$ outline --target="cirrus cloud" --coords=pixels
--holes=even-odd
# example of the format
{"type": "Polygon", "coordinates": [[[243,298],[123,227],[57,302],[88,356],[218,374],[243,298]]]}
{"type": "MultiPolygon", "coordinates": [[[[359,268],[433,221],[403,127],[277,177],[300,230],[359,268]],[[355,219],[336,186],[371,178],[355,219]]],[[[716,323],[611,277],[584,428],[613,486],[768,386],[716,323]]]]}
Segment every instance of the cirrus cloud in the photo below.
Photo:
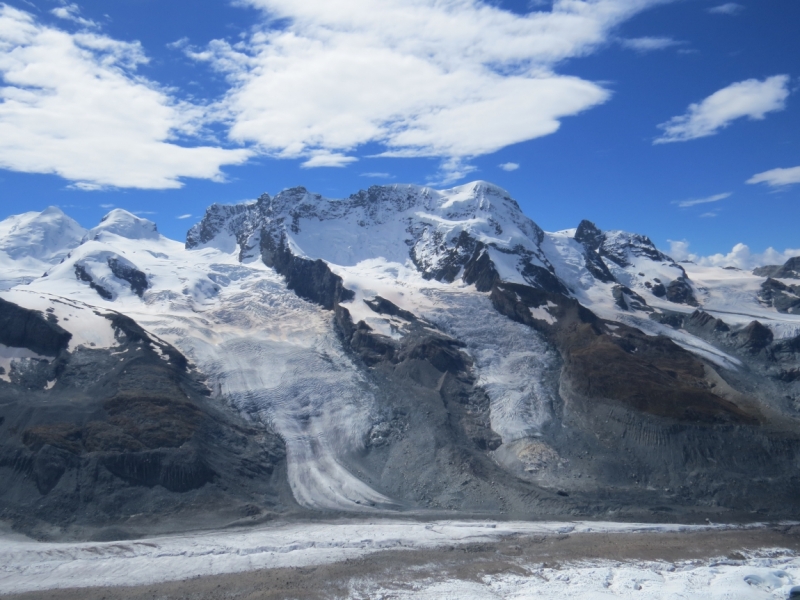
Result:
{"type": "Polygon", "coordinates": [[[691,104],[686,114],[674,117],[658,127],[664,130],[663,135],[655,140],[655,144],[686,141],[698,138],[714,135],[735,120],[746,117],[755,120],[765,119],[766,113],[783,110],[789,94],[788,84],[790,78],[786,75],[777,75],[763,80],[751,79],[732,84],[718,91],[696,104],[691,104]]]}
{"type": "MultiPolygon", "coordinates": [[[[148,62],[139,42],[124,42],[90,31],[71,33],[38,22],[33,15],[0,3],[0,167],[28,173],[53,173],[73,182],[71,189],[90,191],[110,187],[160,189],[182,187],[182,177],[222,180],[221,166],[243,163],[253,152],[247,149],[177,144],[178,137],[191,138],[200,134],[207,117],[205,108],[176,100],[166,91],[136,73],[137,67],[148,62]]],[[[68,5],[55,15],[72,20],[79,19],[76,6],[68,5]]]]}
{"type": "Polygon", "coordinates": [[[790,185],[800,183],[800,166],[789,168],[778,168],[759,173],[748,179],[746,183],[750,184],[765,183],[772,187],[781,187],[790,185]]]}
{"type": "Polygon", "coordinates": [[[72,21],[82,26],[90,28],[98,27],[98,25],[95,21],[81,17],[80,14],[80,9],[77,4],[72,3],[51,10],[50,13],[59,18],[72,21]]]}
{"type": "Polygon", "coordinates": [[[736,3],[731,2],[718,5],[707,9],[709,13],[716,14],[721,14],[732,15],[737,14],[744,9],[743,5],[736,3]]]}
{"type": "Polygon", "coordinates": [[[518,15],[479,0],[307,0],[241,0],[263,12],[264,21],[249,38],[234,44],[218,39],[202,50],[186,48],[188,54],[226,73],[232,86],[221,105],[232,121],[230,136],[236,142],[253,144],[274,157],[307,159],[303,166],[339,166],[362,145],[376,142],[382,149],[380,156],[441,158],[442,182],[455,179],[473,170],[465,161],[516,143],[555,133],[563,119],[609,100],[610,92],[597,83],[555,72],[560,61],[590,53],[610,40],[612,29],[646,8],[669,0],[556,0],[550,10],[518,15]]]}
{"type": "Polygon", "coordinates": [[[623,47],[640,52],[647,52],[664,49],[684,44],[684,42],[667,37],[643,37],[639,38],[631,38],[618,40],[623,47]]]}
{"type": "Polygon", "coordinates": [[[699,199],[692,199],[672,202],[673,204],[677,204],[680,208],[685,208],[703,204],[714,203],[726,199],[732,195],[732,193],[723,193],[699,199]]]}

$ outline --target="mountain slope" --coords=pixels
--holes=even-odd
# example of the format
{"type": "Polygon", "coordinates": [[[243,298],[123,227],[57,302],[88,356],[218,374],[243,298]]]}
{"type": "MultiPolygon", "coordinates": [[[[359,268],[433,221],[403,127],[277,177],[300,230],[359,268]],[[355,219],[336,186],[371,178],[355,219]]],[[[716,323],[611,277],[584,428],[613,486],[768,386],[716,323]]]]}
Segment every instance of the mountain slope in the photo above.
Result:
{"type": "MultiPolygon", "coordinates": [[[[119,326],[106,324],[122,314],[154,342],[125,352],[146,352],[169,381],[194,381],[164,388],[172,406],[184,407],[178,389],[184,390],[197,410],[258,441],[221,448],[228,464],[261,464],[273,475],[251,478],[239,468],[208,467],[218,475],[189,490],[170,490],[157,476],[137,501],[147,506],[165,506],[159,494],[168,494],[178,515],[187,508],[182,498],[223,489],[234,506],[254,506],[254,514],[301,510],[385,513],[426,510],[516,515],[527,518],[606,515],[642,519],[740,519],[752,514],[793,515],[800,506],[800,479],[794,474],[800,455],[800,317],[764,300],[764,286],[789,280],[674,262],[643,235],[601,230],[585,220],[575,229],[547,234],[530,220],[504,190],[482,181],[443,191],[414,186],[377,186],[337,201],[296,188],[236,206],[213,205],[180,245],[159,235],[153,223],[115,210],[42,277],[0,295],[3,300],[72,336],[51,358],[11,337],[1,346],[0,418],[17,419],[21,398],[68,399],[79,392],[69,386],[71,365],[108,362],[121,353],[119,326]]],[[[206,463],[212,447],[190,436],[173,450],[206,463]]],[[[103,379],[109,390],[130,385],[117,368],[103,379]]],[[[85,417],[58,413],[87,440],[85,417]]],[[[114,420],[114,392],[95,408],[114,420]]],[[[44,507],[61,485],[37,490],[44,507]]],[[[73,503],[72,513],[50,518],[62,527],[80,511],[73,503]]],[[[134,389],[164,386],[157,374],[134,389]]],[[[104,512],[106,527],[126,513],[104,512]]],[[[79,457],[97,452],[81,441],[79,457]]],[[[149,415],[149,404],[129,410],[149,415]]],[[[0,501],[12,507],[14,492],[0,501]]],[[[115,486],[125,479],[110,471],[115,486]]],[[[10,463],[12,473],[29,473],[10,463]]]]}

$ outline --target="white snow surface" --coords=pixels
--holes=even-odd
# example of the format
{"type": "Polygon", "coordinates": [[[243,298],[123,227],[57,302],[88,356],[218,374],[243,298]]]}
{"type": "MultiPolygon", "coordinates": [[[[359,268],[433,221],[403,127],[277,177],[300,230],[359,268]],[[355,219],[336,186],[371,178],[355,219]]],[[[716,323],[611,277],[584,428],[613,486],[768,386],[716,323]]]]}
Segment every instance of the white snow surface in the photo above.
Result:
{"type": "MultiPolygon", "coordinates": [[[[704,310],[732,325],[745,326],[755,319],[771,329],[776,339],[780,339],[800,335],[800,315],[779,313],[774,308],[765,306],[759,300],[757,294],[760,286],[767,278],[754,275],[750,272],[742,270],[700,266],[693,263],[681,263],[699,291],[698,298],[704,310]]],[[[797,280],[786,280],[785,283],[797,283],[797,280]]]]}
{"type": "Polygon", "coordinates": [[[159,240],[161,237],[154,222],[139,217],[123,209],[114,209],[102,218],[100,224],[87,232],[83,241],[107,239],[109,235],[132,239],[159,240]]]}
{"type": "MultiPolygon", "coordinates": [[[[570,535],[579,533],[622,536],[634,532],[653,534],[655,542],[660,532],[683,532],[727,528],[723,526],[699,526],[586,522],[531,522],[368,520],[324,522],[304,522],[235,530],[203,532],[116,542],[40,543],[15,535],[0,536],[0,594],[40,591],[57,588],[144,585],[196,577],[283,567],[304,567],[338,562],[386,550],[434,549],[448,546],[499,541],[504,538],[532,535],[570,535]]],[[[519,563],[522,573],[503,573],[465,581],[442,577],[395,588],[385,581],[370,581],[370,573],[352,581],[351,597],[436,598],[482,599],[495,598],[562,598],[713,599],[786,598],[791,587],[800,581],[800,558],[780,549],[751,550],[745,560],[706,559],[673,563],[634,561],[575,561],[549,566],[519,563]]]]}

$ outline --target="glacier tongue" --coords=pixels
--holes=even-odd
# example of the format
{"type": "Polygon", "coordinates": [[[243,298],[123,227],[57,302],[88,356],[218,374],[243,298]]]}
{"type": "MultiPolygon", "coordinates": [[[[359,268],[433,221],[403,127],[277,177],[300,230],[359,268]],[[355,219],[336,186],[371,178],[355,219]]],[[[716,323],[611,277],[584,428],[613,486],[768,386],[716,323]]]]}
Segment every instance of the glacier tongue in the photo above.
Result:
{"type": "Polygon", "coordinates": [[[338,457],[361,447],[371,424],[370,416],[375,410],[371,387],[345,354],[334,332],[329,312],[297,297],[286,289],[283,279],[265,267],[234,267],[223,264],[210,264],[209,269],[218,281],[226,283],[216,301],[200,313],[171,311],[165,308],[161,316],[141,315],[138,319],[151,330],[173,342],[208,376],[211,386],[238,409],[272,427],[284,439],[287,449],[289,483],[298,502],[307,508],[349,510],[363,510],[394,505],[392,500],[372,489],[342,466],[338,457]]]}
{"type": "Polygon", "coordinates": [[[475,361],[475,366],[479,375],[478,384],[485,389],[491,400],[490,411],[492,429],[500,435],[505,443],[540,434],[542,428],[553,418],[553,406],[556,401],[556,384],[560,362],[557,355],[541,334],[494,311],[487,296],[474,294],[466,290],[433,289],[427,290],[435,308],[424,314],[427,318],[459,339],[466,341],[468,351],[475,361]]]}

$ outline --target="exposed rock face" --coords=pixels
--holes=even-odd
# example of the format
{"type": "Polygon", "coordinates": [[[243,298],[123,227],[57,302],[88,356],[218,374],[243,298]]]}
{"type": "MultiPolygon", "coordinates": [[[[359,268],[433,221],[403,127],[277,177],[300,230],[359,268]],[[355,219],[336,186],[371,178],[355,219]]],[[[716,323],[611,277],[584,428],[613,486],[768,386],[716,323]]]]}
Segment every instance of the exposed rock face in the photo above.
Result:
{"type": "Polygon", "coordinates": [[[586,251],[585,256],[586,267],[593,276],[600,281],[605,282],[615,282],[616,280],[601,257],[599,252],[605,240],[605,236],[601,230],[593,223],[587,220],[582,220],[579,225],[573,238],[585,246],[586,251]]]}
{"type": "Polygon", "coordinates": [[[108,257],[107,263],[114,276],[129,283],[131,290],[141,298],[146,290],[149,286],[146,275],[137,269],[127,261],[123,261],[118,257],[108,257]]]}
{"type": "Polygon", "coordinates": [[[573,300],[515,284],[498,284],[492,291],[492,301],[500,312],[548,334],[560,350],[565,363],[565,377],[570,380],[572,389],[589,399],[619,402],[642,412],[686,422],[722,422],[755,423],[756,418],[737,406],[713,393],[705,379],[704,365],[691,354],[667,338],[647,336],[636,329],[620,324],[605,323],[588,310],[573,300]],[[530,308],[545,307],[555,320],[554,325],[533,317],[530,308]]]}
{"type": "Polygon", "coordinates": [[[500,277],[491,259],[487,248],[483,243],[477,242],[475,249],[474,254],[464,268],[463,281],[469,285],[474,284],[477,290],[483,292],[489,291],[493,285],[500,277]]]}
{"type": "Polygon", "coordinates": [[[761,301],[768,306],[773,306],[778,312],[785,313],[796,313],[800,312],[800,285],[787,285],[775,279],[768,278],[762,285],[758,295],[761,301]]]}
{"type": "Polygon", "coordinates": [[[81,281],[88,283],[91,289],[95,290],[102,299],[109,300],[113,300],[114,296],[113,293],[103,286],[95,281],[94,279],[89,273],[84,265],[76,264],[74,268],[76,278],[81,281]]]}
{"type": "MultiPolygon", "coordinates": [[[[636,260],[644,258],[654,262],[668,265],[681,274],[666,285],[657,279],[653,282],[647,281],[644,285],[658,298],[664,297],[671,302],[694,306],[698,305],[694,292],[683,268],[678,265],[667,255],[659,251],[647,236],[619,231],[602,232],[594,223],[584,220],[578,226],[574,238],[586,247],[585,264],[587,269],[597,280],[608,283],[616,283],[617,281],[609,267],[631,268],[636,260]]],[[[630,303],[622,299],[623,288],[614,287],[614,299],[621,308],[628,310],[630,303]]],[[[646,302],[638,296],[634,301],[646,307],[646,302]]],[[[630,297],[633,292],[626,288],[625,294],[630,297]]]]}
{"type": "MultiPolygon", "coordinates": [[[[186,248],[195,248],[206,244],[222,235],[228,235],[234,237],[240,246],[244,246],[248,235],[253,232],[250,222],[253,212],[250,204],[225,205],[213,204],[207,209],[203,219],[191,228],[187,234],[186,243],[186,248]]],[[[267,193],[259,198],[257,202],[269,202],[270,198],[267,193]]]]}
{"type": "Polygon", "coordinates": [[[272,236],[263,231],[261,237],[261,255],[264,263],[286,277],[288,287],[301,297],[321,305],[328,310],[335,309],[336,303],[353,298],[352,293],[343,287],[341,278],[331,272],[327,264],[323,261],[318,259],[314,261],[294,256],[286,245],[286,238],[282,236],[276,244],[272,236]]]}
{"type": "Polygon", "coordinates": [[[729,332],[730,328],[724,321],[698,309],[693,312],[688,319],[687,325],[695,328],[704,330],[708,333],[722,333],[729,332]]]}
{"type": "Polygon", "coordinates": [[[757,321],[753,321],[741,331],[736,332],[735,337],[739,345],[743,348],[752,353],[757,353],[766,348],[773,341],[774,337],[772,331],[757,321]]]}
{"type": "Polygon", "coordinates": [[[680,277],[670,282],[666,288],[666,297],[669,301],[680,304],[687,304],[691,306],[697,306],[698,304],[691,287],[685,277],[680,277]]]}
{"type": "MultiPolygon", "coordinates": [[[[788,424],[770,424],[742,395],[738,395],[707,365],[666,338],[649,336],[622,324],[603,321],[575,301],[519,285],[498,282],[491,293],[492,302],[500,312],[547,335],[557,347],[564,361],[559,392],[564,402],[563,422],[544,439],[572,464],[572,469],[584,464],[594,481],[613,497],[624,490],[638,498],[640,506],[659,504],[672,512],[681,503],[721,507],[772,506],[771,511],[786,503],[797,505],[792,495],[800,492],[800,477],[778,484],[767,480],[787,471],[800,452],[800,435],[786,432],[788,424]],[[761,476],[757,485],[742,484],[743,477],[757,465],[761,476]],[[666,490],[650,496],[640,494],[644,485],[666,490]],[[583,451],[592,457],[591,468],[585,460],[583,451]]],[[[694,320],[709,325],[713,322],[697,313],[694,320]]]]}
{"type": "Polygon", "coordinates": [[[612,292],[615,302],[618,306],[624,310],[642,310],[648,312],[652,311],[652,308],[650,308],[642,297],[625,286],[619,285],[615,285],[612,292]]]}
{"type": "Polygon", "coordinates": [[[665,286],[659,282],[652,286],[651,290],[653,294],[657,297],[662,297],[666,296],[667,292],[665,286]]]}
{"type": "Polygon", "coordinates": [[[588,248],[595,251],[599,250],[605,240],[605,237],[603,233],[593,222],[586,220],[582,220],[576,230],[574,237],[577,241],[583,244],[588,248]]]}
{"type": "Polygon", "coordinates": [[[46,318],[42,313],[24,308],[0,298],[0,344],[11,347],[24,348],[41,355],[56,357],[67,348],[72,335],[51,320],[46,318]]]}
{"type": "Polygon", "coordinates": [[[753,274],[760,276],[771,278],[786,279],[800,279],[800,256],[791,258],[783,265],[770,265],[757,268],[753,270],[753,274]]]}
{"type": "Polygon", "coordinates": [[[597,252],[603,257],[607,258],[621,267],[631,266],[630,257],[639,257],[643,256],[655,261],[673,263],[672,259],[658,250],[649,238],[643,235],[619,231],[611,231],[603,233],[603,240],[597,252]]]}
{"type": "Polygon", "coordinates": [[[0,515],[25,532],[36,536],[123,537],[178,528],[197,528],[218,525],[295,506],[285,481],[285,449],[279,437],[261,428],[256,429],[211,400],[201,378],[176,349],[152,337],[128,317],[112,314],[110,318],[122,344],[112,351],[80,347],[69,353],[66,348],[71,335],[39,314],[0,299],[0,319],[11,317],[17,328],[0,327],[4,345],[27,348],[56,358],[51,361],[31,361],[30,368],[7,382],[0,380],[0,475],[5,483],[0,490],[0,515]],[[58,381],[53,387],[44,383],[58,381]]]}

